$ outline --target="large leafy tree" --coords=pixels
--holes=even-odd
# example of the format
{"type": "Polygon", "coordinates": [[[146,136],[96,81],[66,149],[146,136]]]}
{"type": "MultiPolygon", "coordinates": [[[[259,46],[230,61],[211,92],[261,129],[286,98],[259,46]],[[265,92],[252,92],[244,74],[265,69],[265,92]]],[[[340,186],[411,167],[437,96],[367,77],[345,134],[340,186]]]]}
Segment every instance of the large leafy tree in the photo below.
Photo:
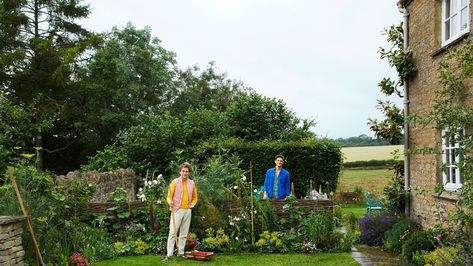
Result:
{"type": "Polygon", "coordinates": [[[160,40],[152,37],[150,28],[136,29],[133,25],[129,24],[121,29],[115,27],[109,32],[104,34],[102,45],[95,51],[87,65],[84,65],[80,72],[83,92],[81,96],[83,100],[83,107],[80,120],[82,129],[79,144],[82,152],[75,157],[83,158],[106,145],[117,141],[119,132],[128,128],[135,124],[140,124],[144,122],[137,119],[137,115],[160,115],[167,109],[175,94],[175,80],[177,76],[177,68],[174,54],[160,46],[160,40]]]}
{"type": "Polygon", "coordinates": [[[282,100],[278,100],[262,96],[256,93],[252,92],[248,94],[244,93],[239,93],[230,104],[226,113],[227,122],[229,129],[229,135],[240,138],[252,141],[263,140],[297,140],[308,137],[312,137],[315,135],[308,129],[315,124],[312,120],[301,120],[290,110],[282,100]]]}
{"type": "Polygon", "coordinates": [[[170,110],[173,115],[183,115],[190,109],[204,109],[221,112],[224,112],[239,92],[251,91],[242,82],[234,81],[228,78],[226,73],[219,73],[216,69],[214,62],[210,62],[206,69],[202,71],[196,66],[192,67],[180,72],[178,81],[177,82],[178,90],[170,110]]]}
{"type": "Polygon", "coordinates": [[[68,147],[55,139],[66,139],[74,142],[75,135],[74,126],[68,120],[74,113],[76,89],[74,75],[81,57],[94,40],[93,35],[74,21],[87,17],[90,9],[85,5],[81,5],[80,0],[0,0],[0,89],[5,97],[9,98],[14,105],[25,107],[32,111],[31,126],[34,130],[34,143],[30,143],[37,147],[37,160],[39,169],[43,169],[43,151],[51,152],[60,151],[68,147]]]}

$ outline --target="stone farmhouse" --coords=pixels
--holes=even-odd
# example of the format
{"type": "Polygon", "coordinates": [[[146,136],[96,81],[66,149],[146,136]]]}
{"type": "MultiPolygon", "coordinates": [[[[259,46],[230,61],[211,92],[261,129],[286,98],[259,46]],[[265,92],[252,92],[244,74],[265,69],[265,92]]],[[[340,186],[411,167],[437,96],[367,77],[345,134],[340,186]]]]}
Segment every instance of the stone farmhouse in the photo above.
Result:
{"type": "MultiPolygon", "coordinates": [[[[404,33],[405,43],[413,52],[413,58],[418,71],[414,77],[405,82],[404,93],[404,114],[412,114],[425,115],[432,110],[435,91],[441,88],[439,81],[439,63],[445,59],[449,50],[465,44],[464,40],[470,38],[472,27],[472,15],[470,5],[470,0],[398,0],[398,9],[404,16],[404,33]]],[[[455,191],[462,186],[463,180],[462,175],[458,169],[452,166],[459,158],[453,155],[458,145],[448,140],[445,134],[445,129],[439,129],[434,126],[422,127],[410,124],[405,127],[406,150],[436,145],[441,154],[410,154],[405,157],[405,170],[406,184],[411,190],[409,203],[406,209],[410,216],[426,227],[434,226],[435,220],[435,213],[441,201],[447,205],[447,209],[454,207],[457,197],[455,191]],[[448,192],[439,197],[434,192],[435,186],[440,183],[444,184],[448,192]],[[441,168],[445,164],[444,170],[441,168]]],[[[472,92],[467,95],[471,98],[469,102],[473,99],[472,92]]],[[[471,85],[468,90],[473,91],[473,87],[471,85]]]]}

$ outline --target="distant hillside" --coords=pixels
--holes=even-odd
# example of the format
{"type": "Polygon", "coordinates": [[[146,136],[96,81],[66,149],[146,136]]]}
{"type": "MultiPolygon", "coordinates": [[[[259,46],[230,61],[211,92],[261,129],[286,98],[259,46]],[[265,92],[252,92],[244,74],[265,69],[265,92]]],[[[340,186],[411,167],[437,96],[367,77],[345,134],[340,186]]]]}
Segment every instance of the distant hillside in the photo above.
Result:
{"type": "MultiPolygon", "coordinates": [[[[388,141],[381,139],[373,138],[364,134],[361,135],[356,137],[343,138],[333,139],[343,147],[351,147],[370,146],[376,146],[389,145],[388,141]]],[[[402,143],[402,139],[401,142],[399,143],[402,143]]]]}

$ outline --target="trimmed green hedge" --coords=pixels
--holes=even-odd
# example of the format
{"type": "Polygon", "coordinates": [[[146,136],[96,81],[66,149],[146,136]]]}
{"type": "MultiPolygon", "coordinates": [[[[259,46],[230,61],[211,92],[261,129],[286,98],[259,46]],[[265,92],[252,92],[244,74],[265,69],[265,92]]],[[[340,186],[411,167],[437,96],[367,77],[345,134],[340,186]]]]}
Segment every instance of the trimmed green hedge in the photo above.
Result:
{"type": "Polygon", "coordinates": [[[240,139],[231,138],[227,139],[215,139],[202,143],[194,149],[194,154],[198,161],[202,162],[213,155],[218,154],[233,154],[238,156],[242,161],[241,169],[250,170],[250,162],[252,162],[253,172],[253,184],[256,186],[263,185],[266,171],[270,168],[274,167],[274,155],[281,154],[285,156],[286,162],[283,167],[289,171],[291,175],[291,183],[294,183],[294,189],[296,197],[305,196],[308,192],[311,179],[313,185],[317,190],[321,185],[323,191],[335,191],[338,184],[338,179],[342,163],[342,155],[340,146],[332,140],[311,140],[283,142],[264,141],[260,142],[248,142],[240,139]]]}
{"type": "Polygon", "coordinates": [[[390,159],[388,160],[377,160],[359,161],[345,162],[344,161],[343,166],[347,168],[366,167],[387,167],[391,165],[395,164],[399,162],[399,160],[390,159]]]}

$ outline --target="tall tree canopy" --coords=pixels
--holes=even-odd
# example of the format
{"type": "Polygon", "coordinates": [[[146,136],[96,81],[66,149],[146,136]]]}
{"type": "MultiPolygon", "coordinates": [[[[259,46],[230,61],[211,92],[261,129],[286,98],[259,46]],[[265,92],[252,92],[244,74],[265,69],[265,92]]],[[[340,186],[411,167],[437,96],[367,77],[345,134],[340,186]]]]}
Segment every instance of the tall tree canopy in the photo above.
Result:
{"type": "Polygon", "coordinates": [[[1,0],[0,5],[0,66],[0,88],[5,97],[9,98],[13,103],[23,105],[33,112],[32,124],[36,130],[34,138],[38,153],[38,167],[43,168],[42,151],[62,150],[62,147],[49,147],[43,144],[43,138],[61,138],[60,133],[67,134],[69,139],[73,132],[69,131],[65,133],[63,129],[56,133],[54,128],[66,128],[72,126],[67,123],[69,107],[75,104],[72,98],[75,88],[74,74],[81,56],[95,39],[88,31],[74,21],[89,16],[89,6],[79,4],[81,0],[1,0]]]}

